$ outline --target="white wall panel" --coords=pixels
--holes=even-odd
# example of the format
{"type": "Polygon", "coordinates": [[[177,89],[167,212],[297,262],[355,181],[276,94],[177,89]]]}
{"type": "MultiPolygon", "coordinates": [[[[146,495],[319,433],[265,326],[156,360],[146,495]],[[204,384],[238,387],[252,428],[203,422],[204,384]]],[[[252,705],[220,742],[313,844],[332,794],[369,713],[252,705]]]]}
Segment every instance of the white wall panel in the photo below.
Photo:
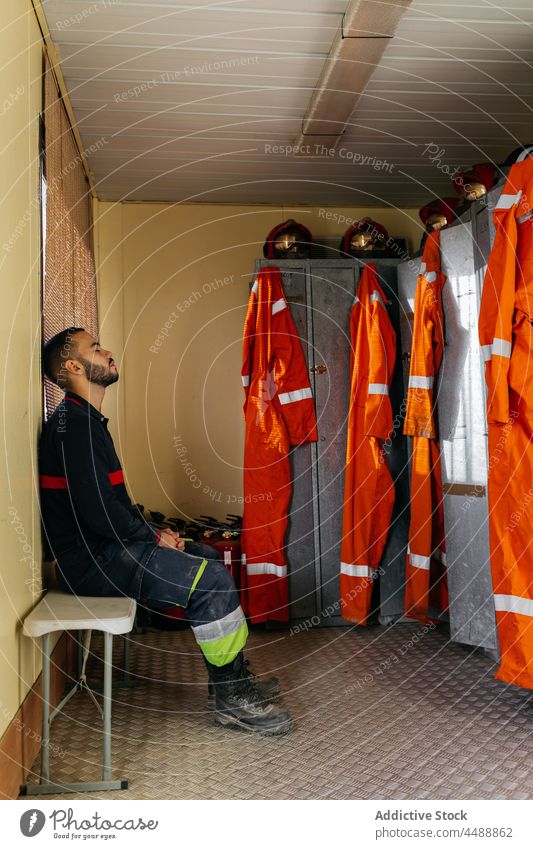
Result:
{"type": "MultiPolygon", "coordinates": [[[[316,189],[302,189],[300,179],[314,173],[322,184],[330,180],[327,196],[346,204],[355,188],[359,188],[361,203],[370,184],[374,195],[396,206],[421,206],[430,195],[454,193],[446,171],[487,159],[499,162],[521,142],[530,141],[533,103],[533,78],[531,74],[533,6],[530,0],[476,0],[475,5],[437,0],[414,0],[401,21],[332,156],[302,164],[294,158],[267,152],[270,142],[290,144],[300,135],[302,119],[319,79],[348,0],[248,0],[215,6],[208,0],[190,4],[163,0],[47,0],[43,3],[52,34],[62,58],[62,68],[92,169],[105,181],[101,186],[106,198],[136,197],[154,201],[174,191],[178,200],[191,191],[188,181],[200,176],[206,191],[211,187],[220,200],[243,201],[250,195],[246,185],[223,188],[228,175],[241,174],[244,181],[271,179],[265,202],[298,203],[308,196],[319,202],[316,189]],[[359,157],[377,157],[393,167],[349,169],[340,149],[359,157]],[[431,142],[441,146],[440,164],[430,161],[427,147],[431,142]],[[189,160],[219,155],[206,166],[189,160]],[[166,172],[175,171],[171,184],[166,172]]],[[[255,200],[265,187],[257,183],[255,200]]]]}

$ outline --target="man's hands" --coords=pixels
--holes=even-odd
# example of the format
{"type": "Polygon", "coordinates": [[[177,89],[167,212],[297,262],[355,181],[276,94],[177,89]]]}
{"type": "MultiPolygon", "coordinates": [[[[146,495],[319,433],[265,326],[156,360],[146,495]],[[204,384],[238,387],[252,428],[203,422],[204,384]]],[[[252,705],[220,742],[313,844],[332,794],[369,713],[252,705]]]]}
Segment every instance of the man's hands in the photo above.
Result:
{"type": "Polygon", "coordinates": [[[159,540],[158,545],[164,548],[169,548],[183,551],[185,546],[185,542],[179,538],[179,533],[166,528],[160,532],[161,534],[159,540]]]}

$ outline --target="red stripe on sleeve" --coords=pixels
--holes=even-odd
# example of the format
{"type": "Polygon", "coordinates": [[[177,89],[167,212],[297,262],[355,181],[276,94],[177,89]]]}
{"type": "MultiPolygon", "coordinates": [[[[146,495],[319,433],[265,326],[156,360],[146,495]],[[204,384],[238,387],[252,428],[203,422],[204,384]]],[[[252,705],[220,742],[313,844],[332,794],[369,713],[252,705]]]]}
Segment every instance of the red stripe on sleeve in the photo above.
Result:
{"type": "Polygon", "coordinates": [[[120,469],[115,471],[108,474],[109,480],[112,486],[118,485],[124,482],[124,475],[122,469],[120,469]]]}
{"type": "Polygon", "coordinates": [[[41,488],[48,489],[68,489],[67,482],[66,478],[57,476],[41,475],[40,478],[40,484],[41,488]]]}

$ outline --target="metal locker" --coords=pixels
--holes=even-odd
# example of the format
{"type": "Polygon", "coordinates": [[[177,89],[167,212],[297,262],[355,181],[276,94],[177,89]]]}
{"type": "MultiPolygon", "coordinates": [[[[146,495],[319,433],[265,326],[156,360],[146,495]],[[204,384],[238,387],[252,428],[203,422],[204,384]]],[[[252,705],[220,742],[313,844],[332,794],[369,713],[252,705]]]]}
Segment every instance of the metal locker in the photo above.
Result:
{"type": "Polygon", "coordinates": [[[409,376],[414,314],[414,307],[416,287],[421,264],[421,257],[417,257],[401,263],[398,267],[398,301],[400,317],[401,355],[403,374],[403,384],[407,389],[409,376]]]}
{"type": "MultiPolygon", "coordinates": [[[[483,201],[472,205],[469,215],[441,233],[442,269],[447,278],[443,291],[443,305],[445,332],[445,349],[436,391],[436,399],[441,451],[448,580],[450,603],[449,615],[451,640],[482,647],[495,657],[498,649],[491,581],[488,536],[487,471],[487,437],[484,372],[478,340],[477,325],[485,260],[492,242],[487,204],[483,201]]],[[[398,270],[400,305],[403,311],[401,326],[405,365],[404,370],[405,386],[408,378],[415,290],[421,257],[402,264],[398,270]]],[[[493,191],[498,196],[502,188],[493,191]]]]}
{"type": "Polygon", "coordinates": [[[483,281],[490,251],[495,237],[495,231],[493,219],[493,211],[502,192],[504,183],[502,182],[489,191],[485,198],[473,204],[471,208],[474,248],[474,258],[480,295],[482,290],[483,281]]]}
{"type": "Polygon", "coordinates": [[[317,615],[327,624],[338,624],[343,621],[340,615],[340,599],[339,578],[345,467],[347,422],[350,387],[350,351],[349,320],[359,276],[359,267],[351,260],[313,260],[310,268],[313,354],[312,373],[318,428],[318,441],[316,445],[315,492],[315,523],[317,562],[317,615]]]}
{"type": "Polygon", "coordinates": [[[443,306],[445,325],[445,349],[438,382],[437,403],[441,449],[449,597],[450,632],[453,640],[495,651],[498,645],[497,640],[491,578],[488,531],[487,472],[487,435],[484,387],[484,373],[477,331],[480,297],[474,260],[474,243],[471,220],[465,220],[443,231],[441,238],[442,269],[447,279],[443,289],[443,306]]]}
{"type": "MultiPolygon", "coordinates": [[[[278,265],[282,271],[284,287],[309,365],[317,413],[319,442],[311,446],[302,446],[290,452],[293,478],[293,494],[290,508],[287,547],[291,619],[315,618],[323,625],[346,624],[340,615],[339,594],[339,572],[343,506],[347,419],[350,383],[350,354],[349,319],[360,271],[360,263],[349,259],[309,260],[257,261],[256,269],[272,264],[278,265]]],[[[403,589],[408,520],[404,513],[407,494],[405,443],[401,438],[401,427],[397,427],[387,451],[393,474],[398,481],[397,500],[393,524],[382,562],[385,574],[380,578],[381,612],[388,622],[399,617],[403,609],[403,589]]],[[[378,273],[390,302],[391,317],[397,331],[399,348],[399,312],[397,300],[396,260],[378,261],[378,273]]],[[[403,392],[401,376],[401,356],[398,352],[395,380],[399,381],[391,393],[394,416],[401,415],[403,392]]]]}

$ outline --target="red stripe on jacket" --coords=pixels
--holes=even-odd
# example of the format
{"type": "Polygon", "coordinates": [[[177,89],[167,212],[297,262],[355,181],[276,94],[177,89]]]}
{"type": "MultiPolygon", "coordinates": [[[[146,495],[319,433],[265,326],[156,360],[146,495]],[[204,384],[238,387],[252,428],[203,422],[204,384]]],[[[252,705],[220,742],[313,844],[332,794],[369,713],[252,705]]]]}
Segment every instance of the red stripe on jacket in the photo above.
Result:
{"type": "MultiPolygon", "coordinates": [[[[40,487],[44,489],[68,489],[67,481],[65,477],[45,475],[40,475],[40,487]]],[[[124,477],[123,470],[121,469],[108,473],[109,480],[112,486],[118,485],[124,483],[124,477]]]]}
{"type": "Polygon", "coordinates": [[[119,484],[124,483],[124,475],[122,469],[120,469],[113,472],[108,473],[110,483],[114,486],[119,484]]]}
{"type": "Polygon", "coordinates": [[[66,478],[57,476],[41,475],[40,478],[40,484],[41,488],[48,489],[68,489],[66,478]]]}

